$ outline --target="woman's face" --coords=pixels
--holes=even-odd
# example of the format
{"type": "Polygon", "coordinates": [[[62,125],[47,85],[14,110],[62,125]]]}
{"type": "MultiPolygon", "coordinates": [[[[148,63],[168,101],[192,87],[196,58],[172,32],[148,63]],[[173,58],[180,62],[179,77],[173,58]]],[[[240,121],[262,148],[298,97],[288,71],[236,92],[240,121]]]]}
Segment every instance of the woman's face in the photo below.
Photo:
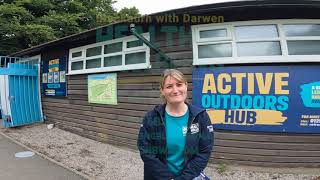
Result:
{"type": "Polygon", "coordinates": [[[187,84],[185,83],[180,82],[171,76],[169,76],[165,79],[163,89],[161,89],[161,93],[165,98],[168,104],[176,104],[183,103],[185,100],[187,96],[187,84]]]}

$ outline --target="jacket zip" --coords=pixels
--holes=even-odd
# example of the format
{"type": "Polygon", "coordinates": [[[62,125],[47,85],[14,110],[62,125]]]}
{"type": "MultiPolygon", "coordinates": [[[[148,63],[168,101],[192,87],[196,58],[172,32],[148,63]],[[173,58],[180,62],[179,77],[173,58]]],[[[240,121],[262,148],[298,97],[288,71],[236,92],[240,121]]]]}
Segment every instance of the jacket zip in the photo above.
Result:
{"type": "MultiPolygon", "coordinates": [[[[186,143],[184,149],[184,163],[186,166],[187,161],[186,163],[187,158],[186,147],[187,147],[189,130],[193,122],[198,115],[204,111],[202,111],[195,115],[192,120],[191,120],[189,125],[188,123],[188,126],[186,138],[186,143]]],[[[200,125],[199,123],[199,127],[200,129],[200,125]]]]}
{"type": "Polygon", "coordinates": [[[188,141],[188,136],[189,132],[188,134],[191,125],[194,120],[195,120],[196,116],[194,117],[193,118],[190,122],[190,124],[188,124],[188,126],[186,138],[186,143],[184,149],[184,165],[188,164],[187,163],[187,151],[186,153],[187,147],[186,149],[188,141]]]}
{"type": "MultiPolygon", "coordinates": [[[[165,152],[166,150],[165,155],[165,159],[164,160],[166,164],[167,160],[167,156],[168,152],[166,138],[166,128],[164,127],[165,141],[164,139],[165,145],[165,152]]],[[[164,126],[165,126],[165,124],[162,116],[158,110],[157,112],[160,117],[161,121],[163,125],[164,126]]]]}

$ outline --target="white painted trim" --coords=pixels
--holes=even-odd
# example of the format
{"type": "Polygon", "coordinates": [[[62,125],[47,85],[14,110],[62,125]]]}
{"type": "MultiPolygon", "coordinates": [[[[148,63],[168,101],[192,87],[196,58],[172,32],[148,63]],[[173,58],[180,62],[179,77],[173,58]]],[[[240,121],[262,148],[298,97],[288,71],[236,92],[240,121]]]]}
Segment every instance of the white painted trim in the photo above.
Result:
{"type": "Polygon", "coordinates": [[[148,69],[152,67],[148,64],[142,63],[144,64],[137,64],[122,66],[116,66],[100,68],[90,69],[82,70],[78,70],[68,73],[68,75],[85,74],[93,73],[108,72],[113,72],[120,71],[131,70],[144,69],[148,69]]]}
{"type": "MultiPolygon", "coordinates": [[[[128,36],[126,37],[120,38],[107,41],[103,42],[96,43],[71,49],[69,51],[68,74],[66,75],[85,74],[89,73],[108,72],[128,70],[145,69],[151,68],[150,61],[150,48],[143,43],[143,45],[141,46],[131,48],[127,48],[125,43],[138,40],[136,37],[132,36],[128,36]],[[127,65],[125,65],[125,55],[128,54],[133,53],[137,53],[140,52],[146,52],[146,63],[127,65]],[[104,67],[104,58],[107,57],[116,56],[121,54],[122,58],[122,65],[120,66],[104,67]],[[116,43],[118,42],[122,42],[122,51],[108,54],[104,54],[104,45],[113,44],[111,43],[116,43]],[[95,59],[96,58],[100,58],[101,60],[101,67],[98,68],[86,69],[86,61],[91,59],[95,59]],[[102,50],[100,55],[88,57],[86,57],[86,49],[94,47],[98,47],[96,46],[101,46],[102,50]],[[79,61],[83,61],[83,68],[80,70],[71,70],[71,65],[73,62],[77,62],[79,61]],[[72,53],[77,52],[79,51],[83,52],[82,53],[82,57],[72,58],[72,53]]],[[[145,33],[141,34],[149,41],[150,37],[149,33],[145,33]]]]}
{"type": "Polygon", "coordinates": [[[5,75],[0,75],[0,110],[1,110],[3,115],[7,115],[8,113],[7,114],[6,100],[8,99],[5,94],[6,88],[4,88],[8,85],[5,84],[5,75]]]}
{"type": "Polygon", "coordinates": [[[200,65],[219,64],[236,64],[255,63],[279,63],[284,62],[288,63],[293,62],[319,62],[319,56],[313,55],[307,55],[309,56],[301,55],[295,55],[294,57],[284,56],[269,56],[249,57],[251,56],[245,57],[239,57],[235,58],[231,57],[221,58],[206,58],[202,59],[197,62],[193,61],[193,65],[200,65]]]}
{"type": "Polygon", "coordinates": [[[266,20],[246,21],[242,21],[223,23],[215,24],[217,23],[196,25],[191,26],[192,33],[193,51],[193,65],[223,64],[251,63],[267,63],[290,62],[320,62],[320,55],[289,55],[288,53],[287,40],[320,40],[320,36],[308,36],[286,37],[283,30],[283,25],[294,24],[320,24],[320,19],[315,20],[305,19],[285,19],[281,20],[266,20]],[[281,49],[282,55],[274,56],[257,56],[237,57],[237,49],[236,45],[240,42],[261,42],[263,41],[269,42],[272,41],[280,42],[281,49]],[[278,31],[279,37],[277,38],[246,39],[236,40],[235,35],[234,27],[240,26],[265,25],[269,24],[276,25],[278,31]],[[225,43],[227,42],[232,43],[232,57],[218,58],[208,58],[198,59],[198,45],[213,44],[225,43]],[[230,40],[226,39],[213,38],[202,40],[200,40],[199,35],[200,30],[217,29],[221,29],[224,28],[230,31],[230,40]]]}
{"type": "MultiPolygon", "coordinates": [[[[236,42],[235,41],[231,41],[232,45],[231,43],[232,47],[232,57],[234,58],[238,56],[237,54],[238,54],[236,46],[236,42]]],[[[235,33],[234,28],[235,27],[231,26],[230,31],[231,31],[232,39],[237,39],[235,37],[235,33]]]]}
{"type": "Polygon", "coordinates": [[[282,56],[284,56],[288,57],[288,50],[287,43],[285,37],[284,30],[283,32],[282,27],[283,29],[282,24],[278,24],[277,26],[279,30],[280,45],[281,47],[282,56]]]}
{"type": "Polygon", "coordinates": [[[7,100],[8,104],[7,105],[8,111],[8,115],[11,116],[12,116],[11,109],[11,103],[9,99],[10,94],[8,93],[10,92],[9,89],[9,76],[7,75],[5,75],[5,80],[6,88],[5,93],[6,91],[5,97],[9,98],[7,100]]]}
{"type": "Polygon", "coordinates": [[[196,39],[197,34],[196,32],[196,28],[192,26],[191,27],[192,43],[193,60],[193,63],[195,63],[195,60],[198,59],[198,44],[195,42],[197,42],[196,39]]]}
{"type": "Polygon", "coordinates": [[[11,108],[9,98],[9,92],[8,79],[8,75],[0,75],[0,97],[1,95],[0,102],[1,110],[3,115],[7,115],[11,116],[11,108]]]}
{"type": "MultiPolygon", "coordinates": [[[[40,86],[42,85],[41,78],[40,70],[41,66],[40,63],[36,66],[38,66],[38,75],[39,73],[38,80],[38,85],[39,83],[38,89],[39,95],[38,93],[39,100],[40,102],[39,101],[40,110],[41,120],[44,120],[43,116],[42,103],[41,88],[40,86]]],[[[41,59],[40,60],[41,62],[41,59]]]]}

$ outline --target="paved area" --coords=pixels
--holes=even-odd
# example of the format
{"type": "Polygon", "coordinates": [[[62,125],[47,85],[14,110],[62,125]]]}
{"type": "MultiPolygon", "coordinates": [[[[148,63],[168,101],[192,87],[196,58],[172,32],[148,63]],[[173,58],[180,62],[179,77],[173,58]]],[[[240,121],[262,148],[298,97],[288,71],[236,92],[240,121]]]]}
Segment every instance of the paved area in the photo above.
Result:
{"type": "Polygon", "coordinates": [[[24,151],[28,150],[12,142],[8,139],[0,134],[0,179],[3,180],[83,180],[83,178],[78,175],[51,162],[42,158],[36,154],[32,157],[18,158],[15,157],[15,153],[24,151]]]}
{"type": "MultiPolygon", "coordinates": [[[[143,163],[138,152],[129,149],[117,147],[85,138],[69,132],[56,128],[48,130],[46,124],[37,124],[18,128],[2,129],[0,120],[0,133],[9,138],[13,142],[27,148],[31,148],[39,153],[45,159],[49,158],[50,162],[54,161],[61,166],[66,168],[89,179],[96,180],[139,180],[143,179],[143,163]]],[[[207,174],[211,179],[224,180],[320,180],[319,168],[273,168],[232,165],[227,165],[223,168],[218,164],[210,164],[205,170],[207,174]]],[[[0,156],[0,180],[15,179],[56,179],[82,179],[74,176],[71,177],[65,176],[63,170],[54,170],[49,166],[49,162],[36,163],[42,167],[32,167],[32,170],[28,169],[22,169],[32,165],[28,161],[25,166],[14,168],[8,168],[7,162],[2,160],[2,156],[0,156]],[[38,178],[32,177],[26,177],[27,174],[32,175],[36,174],[38,178]],[[3,176],[7,172],[16,176],[3,176]],[[48,167],[46,170],[38,169],[48,167]],[[46,176],[43,178],[42,173],[46,176]]],[[[3,144],[8,144],[8,142],[2,143],[0,139],[0,150],[2,149],[3,144]]],[[[9,155],[5,156],[14,159],[14,152],[9,155]]],[[[4,152],[13,152],[11,149],[4,152]]],[[[1,155],[5,154],[0,151],[1,155]]]]}

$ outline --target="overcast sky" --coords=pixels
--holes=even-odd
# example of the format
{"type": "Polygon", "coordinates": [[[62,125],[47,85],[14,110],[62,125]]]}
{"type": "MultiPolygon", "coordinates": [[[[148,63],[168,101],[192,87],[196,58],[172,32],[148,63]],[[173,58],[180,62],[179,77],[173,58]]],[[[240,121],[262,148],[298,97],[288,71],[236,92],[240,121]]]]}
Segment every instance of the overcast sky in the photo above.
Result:
{"type": "Polygon", "coordinates": [[[134,6],[139,9],[140,13],[140,14],[144,15],[167,10],[174,9],[196,5],[206,4],[224,2],[235,1],[237,0],[115,0],[118,2],[114,4],[114,7],[118,10],[119,10],[124,7],[132,7],[134,6]]]}

